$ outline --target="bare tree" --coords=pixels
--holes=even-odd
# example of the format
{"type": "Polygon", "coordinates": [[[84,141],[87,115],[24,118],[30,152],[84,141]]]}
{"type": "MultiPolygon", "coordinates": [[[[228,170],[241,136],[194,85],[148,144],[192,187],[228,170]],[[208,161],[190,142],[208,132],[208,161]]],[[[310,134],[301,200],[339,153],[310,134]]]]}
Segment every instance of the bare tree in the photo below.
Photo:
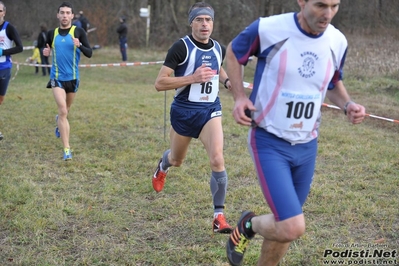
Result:
{"type": "MultiPolygon", "coordinates": [[[[197,0],[119,0],[115,1],[101,0],[70,0],[74,7],[75,13],[83,10],[91,25],[97,29],[89,34],[89,39],[92,44],[109,45],[117,45],[118,41],[115,31],[120,15],[126,16],[129,29],[128,43],[130,47],[144,47],[146,43],[146,19],[139,16],[140,8],[151,6],[150,47],[164,49],[174,41],[190,32],[187,20],[187,13],[189,8],[197,0]]],[[[206,0],[215,8],[215,23],[213,37],[223,44],[227,43],[246,26],[259,17],[272,15],[287,12],[298,12],[299,8],[296,0],[206,0]]],[[[395,34],[399,25],[398,20],[399,0],[341,0],[340,10],[332,23],[346,33],[371,34],[385,32],[395,34]]],[[[62,1],[46,0],[15,0],[5,3],[7,7],[6,19],[15,25],[24,40],[34,40],[39,32],[39,24],[45,23],[51,28],[58,27],[58,21],[56,17],[57,8],[62,1]]]]}

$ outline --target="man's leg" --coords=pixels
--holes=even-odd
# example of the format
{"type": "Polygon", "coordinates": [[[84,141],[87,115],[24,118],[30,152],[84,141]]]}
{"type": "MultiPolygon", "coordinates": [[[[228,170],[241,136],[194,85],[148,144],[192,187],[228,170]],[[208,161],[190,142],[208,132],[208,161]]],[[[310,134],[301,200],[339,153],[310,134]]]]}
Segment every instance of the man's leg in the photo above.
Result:
{"type": "Polygon", "coordinates": [[[292,241],[299,238],[305,232],[305,226],[302,214],[279,222],[275,221],[273,214],[257,216],[252,212],[248,211],[244,211],[239,220],[236,227],[230,236],[226,246],[226,252],[230,264],[235,266],[242,265],[243,258],[250,241],[255,235],[257,233],[263,236],[264,240],[262,246],[261,254],[257,264],[260,266],[276,266],[285,254],[289,246],[292,241]]]}
{"type": "Polygon", "coordinates": [[[125,39],[120,39],[120,50],[122,58],[122,61],[127,61],[126,47],[126,43],[125,39]]]}
{"type": "Polygon", "coordinates": [[[302,211],[302,207],[306,200],[313,178],[317,148],[317,140],[311,142],[306,144],[292,146],[288,143],[262,131],[253,131],[259,135],[253,135],[256,144],[256,149],[252,149],[252,157],[260,161],[257,167],[258,176],[264,196],[273,211],[273,214],[253,217],[251,223],[253,232],[258,233],[263,236],[262,252],[257,265],[277,265],[286,253],[291,242],[297,239],[305,233],[305,219],[302,211]]]}
{"type": "Polygon", "coordinates": [[[67,119],[67,117],[70,107],[72,104],[76,93],[69,93],[67,94],[64,89],[58,87],[54,87],[56,88],[53,88],[53,93],[58,109],[58,126],[61,137],[62,142],[64,148],[68,148],[70,147],[69,142],[69,136],[70,130],[69,123],[67,119]]]}
{"type": "MultiPolygon", "coordinates": [[[[46,59],[44,55],[43,54],[43,48],[41,48],[40,51],[41,64],[44,65],[45,65],[46,61],[46,59]]],[[[46,76],[47,68],[47,67],[42,66],[42,75],[45,76],[46,76]]]]}
{"type": "Polygon", "coordinates": [[[277,265],[286,252],[291,242],[299,238],[305,231],[305,222],[302,207],[307,197],[312,182],[317,145],[317,141],[307,144],[293,145],[261,129],[256,128],[249,131],[248,139],[249,149],[256,168],[260,185],[265,198],[273,214],[258,216],[250,212],[244,212],[227,244],[227,253],[229,260],[237,265],[242,262],[244,254],[249,242],[257,232],[264,237],[262,251],[258,265],[277,265]]]}
{"type": "Polygon", "coordinates": [[[287,251],[290,245],[290,241],[289,243],[281,243],[270,241],[264,239],[262,244],[261,253],[260,257],[257,264],[259,266],[273,266],[278,265],[279,261],[283,258],[287,251]]]}
{"type": "Polygon", "coordinates": [[[173,166],[178,167],[182,164],[186,156],[188,150],[189,144],[190,143],[192,138],[180,135],[171,127],[170,134],[170,149],[171,151],[168,156],[169,163],[173,166]]]}
{"type": "Polygon", "coordinates": [[[206,123],[201,132],[199,138],[203,144],[207,152],[210,162],[211,170],[216,172],[220,172],[225,170],[223,151],[224,139],[223,140],[222,117],[216,117],[211,119],[206,123]]]}
{"type": "Polygon", "coordinates": [[[228,176],[225,168],[223,152],[223,144],[224,146],[222,123],[222,116],[211,118],[207,123],[206,123],[201,132],[199,138],[203,144],[207,152],[210,161],[211,171],[212,169],[210,184],[210,188],[212,195],[214,209],[213,232],[224,233],[230,234],[233,229],[226,220],[224,214],[224,207],[228,183],[228,176]]]}
{"type": "Polygon", "coordinates": [[[283,221],[276,222],[274,219],[274,215],[268,214],[269,215],[256,216],[251,219],[252,227],[253,232],[258,233],[263,236],[263,240],[261,254],[258,262],[258,266],[272,266],[277,265],[287,252],[291,242],[299,238],[305,231],[305,226],[304,215],[301,214],[283,221]]]}
{"type": "Polygon", "coordinates": [[[170,131],[170,150],[165,151],[161,159],[158,164],[152,179],[152,184],[155,191],[158,192],[162,191],[166,180],[166,176],[170,166],[178,167],[182,164],[187,153],[188,147],[192,137],[186,137],[180,135],[174,131],[173,126],[170,131]]]}

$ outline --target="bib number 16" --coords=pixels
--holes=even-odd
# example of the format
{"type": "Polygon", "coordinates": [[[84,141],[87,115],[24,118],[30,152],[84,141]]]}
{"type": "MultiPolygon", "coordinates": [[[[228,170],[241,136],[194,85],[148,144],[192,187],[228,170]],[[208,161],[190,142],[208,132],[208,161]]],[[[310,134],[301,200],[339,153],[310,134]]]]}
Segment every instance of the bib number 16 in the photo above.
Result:
{"type": "Polygon", "coordinates": [[[201,94],[211,94],[212,92],[212,82],[205,82],[200,84],[201,86],[201,94]]]}

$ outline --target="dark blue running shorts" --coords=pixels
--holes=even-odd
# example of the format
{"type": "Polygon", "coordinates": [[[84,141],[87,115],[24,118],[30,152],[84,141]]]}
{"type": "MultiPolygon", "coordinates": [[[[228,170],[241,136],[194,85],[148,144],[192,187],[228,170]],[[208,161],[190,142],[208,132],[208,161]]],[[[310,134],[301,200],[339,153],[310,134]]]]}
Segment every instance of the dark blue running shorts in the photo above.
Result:
{"type": "Polygon", "coordinates": [[[0,96],[5,96],[7,91],[8,86],[11,76],[11,68],[6,68],[8,69],[4,69],[0,70],[0,96]]]}
{"type": "Polygon", "coordinates": [[[221,105],[215,105],[217,106],[212,108],[206,109],[193,109],[177,108],[172,106],[170,112],[170,116],[171,124],[174,130],[180,135],[189,137],[198,138],[205,124],[211,119],[215,117],[222,116],[221,105]]]}

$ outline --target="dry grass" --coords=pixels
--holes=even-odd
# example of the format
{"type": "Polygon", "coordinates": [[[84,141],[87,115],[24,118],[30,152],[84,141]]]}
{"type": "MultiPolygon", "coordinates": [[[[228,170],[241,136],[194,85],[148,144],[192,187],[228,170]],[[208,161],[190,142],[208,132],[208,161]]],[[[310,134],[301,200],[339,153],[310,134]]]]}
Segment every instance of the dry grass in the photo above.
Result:
{"type": "Polygon", "coordinates": [[[369,36],[349,36],[348,38],[349,48],[345,68],[347,72],[354,76],[361,77],[367,77],[385,76],[398,78],[398,69],[399,53],[396,47],[396,37],[391,35],[381,36],[377,37],[369,36]]]}

